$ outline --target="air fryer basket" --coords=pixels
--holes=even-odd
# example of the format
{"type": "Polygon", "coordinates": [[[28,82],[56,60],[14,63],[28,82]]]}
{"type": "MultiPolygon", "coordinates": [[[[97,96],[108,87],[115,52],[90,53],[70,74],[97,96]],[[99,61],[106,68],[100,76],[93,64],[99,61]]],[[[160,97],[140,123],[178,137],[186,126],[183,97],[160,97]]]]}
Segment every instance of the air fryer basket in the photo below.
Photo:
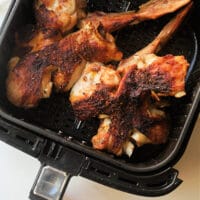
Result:
{"type": "MultiPolygon", "coordinates": [[[[105,152],[100,152],[92,149],[90,139],[96,132],[99,123],[97,119],[80,122],[75,119],[72,109],[68,100],[68,94],[58,94],[54,93],[51,98],[42,101],[37,108],[26,110],[17,108],[10,104],[6,98],[5,83],[7,72],[7,63],[12,54],[12,50],[14,45],[14,32],[25,24],[34,23],[34,19],[32,11],[32,1],[23,0],[19,1],[15,0],[13,6],[1,33],[0,44],[0,88],[1,92],[0,101],[0,138],[6,142],[38,158],[43,163],[68,172],[72,175],[81,175],[91,179],[127,192],[150,196],[162,195],[169,192],[177,186],[181,181],[177,178],[177,171],[170,168],[180,157],[186,147],[190,135],[198,113],[198,106],[200,98],[200,60],[198,48],[200,37],[200,29],[197,25],[197,20],[200,13],[194,12],[183,26],[162,50],[159,54],[162,55],[170,53],[177,55],[185,55],[191,64],[187,78],[187,82],[186,86],[187,94],[184,98],[178,99],[170,99],[172,105],[169,110],[172,120],[172,126],[168,141],[165,145],[147,145],[136,150],[133,157],[130,160],[127,156],[117,157],[105,152]]],[[[167,15],[158,20],[145,22],[133,27],[127,27],[120,31],[114,33],[118,47],[124,52],[125,57],[130,55],[148,44],[168,21],[172,15],[167,15]]],[[[104,0],[88,0],[88,11],[101,10],[108,12],[136,9],[143,1],[130,1],[126,0],[120,1],[113,0],[108,1],[104,0]]]]}

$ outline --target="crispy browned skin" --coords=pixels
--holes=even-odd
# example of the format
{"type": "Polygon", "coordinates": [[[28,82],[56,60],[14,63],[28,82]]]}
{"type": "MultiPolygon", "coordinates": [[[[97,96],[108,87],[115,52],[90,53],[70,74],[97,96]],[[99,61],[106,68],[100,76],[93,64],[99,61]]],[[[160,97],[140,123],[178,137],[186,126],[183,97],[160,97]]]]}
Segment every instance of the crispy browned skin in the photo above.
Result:
{"type": "Polygon", "coordinates": [[[21,107],[26,107],[24,108],[32,107],[38,104],[38,102],[41,98],[45,98],[48,97],[52,86],[51,79],[51,73],[56,70],[56,67],[55,67],[51,65],[47,62],[40,65],[42,61],[40,63],[40,57],[39,59],[38,54],[32,53],[26,56],[13,67],[10,69],[8,77],[6,82],[7,88],[7,96],[10,101],[15,105],[21,107]]]}
{"type": "MultiPolygon", "coordinates": [[[[129,140],[130,130],[136,128],[149,139],[148,143],[157,144],[165,143],[169,132],[169,125],[165,114],[151,104],[148,97],[141,95],[146,91],[154,90],[159,95],[163,95],[168,96],[168,95],[180,97],[184,95],[185,76],[186,76],[188,64],[183,56],[176,56],[168,55],[154,60],[149,66],[145,66],[145,68],[138,69],[136,64],[129,68],[121,79],[118,89],[114,97],[118,99],[122,97],[129,99],[137,98],[139,103],[140,104],[131,105],[126,108],[121,107],[121,105],[116,104],[121,109],[119,114],[115,107],[117,115],[113,112],[110,116],[101,123],[96,136],[92,138],[93,148],[101,150],[103,149],[120,156],[123,152],[123,145],[129,140]],[[122,128],[126,126],[122,123],[127,123],[128,128],[125,133],[116,125],[120,124],[122,128]],[[110,124],[105,125],[105,120],[110,120],[110,124]],[[131,127],[129,121],[131,117],[133,123],[131,127]],[[124,115],[133,116],[126,119],[124,115]],[[121,114],[124,118],[118,118],[121,114]],[[115,149],[115,145],[117,145],[117,150],[115,149]],[[111,128],[113,127],[118,127],[115,129],[111,128]],[[123,138],[120,134],[123,133],[123,138]]],[[[140,139],[136,142],[142,143],[140,139]]],[[[105,109],[103,113],[107,113],[105,109]]]]}
{"type": "Polygon", "coordinates": [[[47,52],[47,49],[53,49],[53,43],[59,41],[62,37],[60,33],[56,30],[47,28],[42,28],[38,29],[31,25],[23,31],[18,32],[16,35],[16,45],[14,55],[9,61],[8,65],[9,69],[9,74],[6,82],[7,84],[7,95],[10,100],[17,106],[32,107],[38,104],[38,99],[44,98],[48,98],[50,96],[52,85],[51,77],[53,72],[58,68],[47,62],[41,67],[39,66],[41,62],[38,56],[43,50],[47,52]]]}
{"type": "Polygon", "coordinates": [[[141,98],[131,102],[131,100],[126,104],[123,103],[116,108],[114,112],[108,116],[105,115],[105,118],[102,119],[97,133],[92,139],[93,148],[100,150],[105,150],[119,156],[126,151],[124,144],[127,142],[132,142],[132,139],[134,138],[136,144],[140,144],[142,146],[143,142],[140,137],[136,137],[131,138],[132,134],[134,135],[134,131],[135,129],[147,137],[148,143],[155,144],[161,144],[167,142],[167,137],[169,133],[169,122],[165,112],[157,108],[154,103],[153,103],[149,94],[144,94],[139,97],[141,98]]]}
{"type": "Polygon", "coordinates": [[[36,0],[35,3],[35,13],[37,22],[39,27],[44,27],[51,28],[59,30],[63,33],[69,31],[76,25],[78,20],[86,16],[84,10],[86,6],[86,1],[84,0],[36,0]]]}
{"type": "Polygon", "coordinates": [[[146,3],[140,6],[138,11],[137,12],[133,11],[124,12],[120,13],[109,13],[99,12],[89,13],[87,17],[87,18],[84,19],[80,21],[79,26],[80,28],[84,26],[88,23],[92,23],[95,24],[101,22],[101,23],[106,31],[111,32],[118,30],[132,23],[132,24],[136,24],[142,21],[147,20],[156,19],[162,16],[175,11],[188,4],[191,0],[151,0],[146,3]]]}
{"type": "Polygon", "coordinates": [[[139,103],[135,105],[135,109],[133,111],[132,126],[138,130],[145,135],[150,139],[152,144],[161,144],[166,142],[167,141],[167,137],[169,133],[169,121],[167,116],[163,110],[162,110],[158,107],[156,105],[151,98],[150,94],[140,95],[140,101],[137,102],[139,103]]]}
{"type": "Polygon", "coordinates": [[[123,93],[127,90],[131,96],[135,97],[141,94],[141,92],[148,90],[153,90],[161,95],[166,96],[173,96],[180,97],[185,95],[185,78],[189,64],[186,59],[182,56],[178,56],[168,55],[161,57],[156,56],[154,53],[158,52],[162,47],[171,37],[180,25],[184,19],[192,6],[192,2],[183,9],[168,23],[164,27],[155,39],[148,45],[144,48],[128,58],[121,61],[119,65],[117,70],[123,77],[119,87],[118,94],[119,95],[123,93]]]}
{"type": "Polygon", "coordinates": [[[127,70],[124,75],[119,87],[118,93],[119,97],[122,93],[126,92],[132,97],[137,97],[143,92],[151,90],[155,91],[158,95],[163,96],[171,96],[180,97],[185,95],[185,79],[187,71],[189,64],[186,59],[182,56],[178,56],[168,55],[161,57],[156,56],[153,54],[149,54],[139,57],[136,56],[138,63],[136,62],[129,66],[127,70]]]}
{"type": "Polygon", "coordinates": [[[133,116],[134,104],[130,101],[125,103],[123,102],[122,106],[119,103],[119,107],[115,109],[115,111],[111,114],[110,115],[108,119],[103,119],[101,122],[100,126],[97,133],[92,139],[93,148],[100,150],[105,150],[114,154],[118,156],[122,154],[122,150],[124,142],[126,141],[131,134],[132,130],[132,120],[133,116]],[[104,121],[109,119],[110,123],[106,123],[106,121],[104,121]]]}
{"type": "MultiPolygon", "coordinates": [[[[93,26],[89,24],[79,31],[70,35],[65,39],[61,41],[58,46],[58,50],[62,53],[58,52],[59,57],[59,70],[55,74],[53,80],[56,88],[60,91],[65,91],[69,90],[72,86],[79,78],[83,69],[83,66],[77,76],[73,77],[73,81],[71,78],[73,76],[76,69],[70,62],[77,62],[79,59],[81,63],[85,60],[86,61],[97,61],[106,63],[113,60],[118,61],[122,58],[122,54],[117,48],[115,44],[114,39],[110,34],[100,31],[93,26]]],[[[101,29],[101,27],[98,28],[101,29]]]]}
{"type": "Polygon", "coordinates": [[[115,70],[107,66],[105,66],[101,63],[94,62],[92,63],[87,63],[87,64],[80,78],[75,84],[72,89],[70,95],[70,101],[72,105],[75,114],[78,119],[82,120],[89,119],[87,118],[98,116],[99,113],[105,111],[105,107],[110,106],[111,100],[118,86],[121,79],[119,73],[115,70]]]}
{"type": "Polygon", "coordinates": [[[70,89],[70,88],[80,76],[86,61],[91,61],[96,60],[102,62],[108,62],[112,60],[120,61],[122,54],[117,48],[111,35],[107,34],[103,35],[94,27],[89,25],[79,31],[69,35],[58,42],[52,44],[39,51],[28,54],[22,59],[14,65],[10,69],[7,81],[7,94],[8,98],[14,105],[24,107],[31,107],[36,106],[41,98],[49,97],[51,91],[52,83],[53,82],[58,91],[64,92],[70,89]],[[46,85],[48,85],[48,95],[44,95],[42,91],[46,90],[46,86],[42,87],[43,79],[47,80],[44,75],[44,74],[49,66],[53,66],[50,71],[46,85]],[[52,71],[55,71],[52,79],[52,71]]]}
{"type": "Polygon", "coordinates": [[[132,65],[127,66],[125,73],[120,78],[120,71],[116,71],[113,69],[106,68],[101,64],[96,65],[95,71],[94,73],[92,67],[88,67],[83,73],[81,78],[77,82],[72,89],[70,95],[70,99],[75,114],[79,119],[84,120],[93,117],[98,116],[98,114],[107,112],[108,107],[113,107],[114,102],[119,101],[117,100],[123,96],[127,96],[133,98],[137,98],[143,93],[147,91],[153,91],[159,96],[170,96],[181,97],[185,95],[185,79],[187,72],[189,64],[186,59],[182,56],[178,56],[168,55],[161,57],[159,57],[153,54],[147,54],[147,55],[136,57],[132,65]],[[110,76],[105,77],[104,73],[110,74],[110,76]],[[98,83],[94,81],[99,80],[98,83]]]}
{"type": "Polygon", "coordinates": [[[62,38],[61,34],[57,30],[49,28],[39,28],[32,25],[27,25],[26,27],[16,33],[15,38],[16,45],[14,53],[15,55],[19,55],[21,57],[25,55],[26,53],[35,52],[43,49],[47,46],[54,43],[54,42],[58,41],[62,38]]]}
{"type": "Polygon", "coordinates": [[[136,15],[134,11],[127,12],[121,13],[108,13],[100,12],[96,11],[98,12],[90,13],[88,14],[87,18],[84,19],[80,21],[79,26],[80,28],[84,27],[87,23],[93,23],[94,25],[99,23],[99,22],[103,25],[104,29],[108,32],[112,32],[120,29],[126,26],[135,20],[137,16],[136,15]]]}
{"type": "Polygon", "coordinates": [[[154,54],[150,54],[153,52],[157,52],[170,37],[180,25],[187,13],[191,7],[191,5],[189,5],[182,10],[167,24],[153,41],[149,45],[132,56],[121,61],[116,71],[113,69],[106,68],[103,64],[98,63],[95,73],[93,72],[92,67],[88,67],[72,89],[70,96],[70,100],[72,104],[75,114],[79,119],[84,120],[98,115],[104,113],[108,114],[108,107],[113,107],[114,102],[118,101],[121,96],[139,97],[143,92],[151,90],[158,93],[157,95],[164,96],[171,96],[180,97],[185,95],[185,78],[189,64],[183,56],[176,56],[170,55],[159,57],[154,54]],[[104,76],[102,72],[108,73],[112,71],[112,79],[110,79],[111,76],[104,76]],[[96,86],[94,81],[90,80],[100,80],[96,86]],[[90,76],[92,73],[92,78],[83,78],[89,76],[90,76]],[[109,84],[105,84],[108,79],[109,84]],[[120,74],[121,78],[117,78],[120,74]],[[118,81],[116,82],[116,77],[118,81]]]}

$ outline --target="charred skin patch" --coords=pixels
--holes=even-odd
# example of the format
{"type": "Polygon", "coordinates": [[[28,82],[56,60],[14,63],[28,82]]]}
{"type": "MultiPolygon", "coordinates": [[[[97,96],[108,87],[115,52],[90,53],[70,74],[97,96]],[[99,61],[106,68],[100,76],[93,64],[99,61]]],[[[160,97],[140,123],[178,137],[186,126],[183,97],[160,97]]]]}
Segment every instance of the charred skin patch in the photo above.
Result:
{"type": "Polygon", "coordinates": [[[106,108],[111,104],[112,100],[107,94],[111,92],[109,88],[105,88],[101,90],[96,92],[90,97],[81,101],[76,102],[72,104],[74,112],[76,117],[81,120],[85,120],[89,118],[98,116],[98,114],[105,112],[106,112],[106,108]]]}
{"type": "Polygon", "coordinates": [[[185,91],[185,78],[189,64],[183,56],[179,56],[168,55],[161,57],[157,57],[152,63],[148,65],[144,65],[141,69],[135,64],[129,67],[129,68],[123,76],[119,87],[117,95],[119,96],[122,94],[126,93],[130,96],[135,98],[140,96],[142,92],[149,91],[155,91],[158,95],[163,96],[176,96],[176,94],[180,92],[185,91]]]}
{"type": "Polygon", "coordinates": [[[132,126],[133,111],[135,104],[131,101],[125,101],[121,102],[117,102],[120,104],[116,104],[114,109],[113,109],[108,117],[109,118],[103,118],[103,119],[98,130],[98,133],[92,139],[93,148],[101,150],[105,150],[114,154],[118,156],[122,154],[124,142],[126,142],[131,134],[132,126]]]}
{"type": "Polygon", "coordinates": [[[40,5],[36,12],[35,16],[38,23],[39,27],[49,27],[59,30],[63,25],[60,21],[57,16],[54,12],[47,9],[44,4],[42,5],[40,5]]]}

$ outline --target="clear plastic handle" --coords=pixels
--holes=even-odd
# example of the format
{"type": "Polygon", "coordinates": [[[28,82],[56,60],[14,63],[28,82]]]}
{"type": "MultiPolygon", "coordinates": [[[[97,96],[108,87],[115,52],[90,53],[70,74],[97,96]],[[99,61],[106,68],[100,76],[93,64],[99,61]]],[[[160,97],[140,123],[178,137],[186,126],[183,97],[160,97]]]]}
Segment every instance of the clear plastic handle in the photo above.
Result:
{"type": "Polygon", "coordinates": [[[31,191],[30,196],[29,196],[31,200],[61,200],[64,193],[67,185],[71,177],[71,175],[66,173],[66,172],[59,170],[50,166],[42,166],[39,172],[35,182],[31,191]]]}

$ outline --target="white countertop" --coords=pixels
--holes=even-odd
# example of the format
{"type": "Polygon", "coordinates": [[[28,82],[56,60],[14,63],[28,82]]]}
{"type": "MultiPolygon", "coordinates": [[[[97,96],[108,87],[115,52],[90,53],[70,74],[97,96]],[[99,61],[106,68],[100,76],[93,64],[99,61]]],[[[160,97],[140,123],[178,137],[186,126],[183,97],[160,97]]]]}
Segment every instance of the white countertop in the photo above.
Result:
{"type": "MultiPolygon", "coordinates": [[[[0,186],[0,199],[5,200],[28,200],[28,195],[40,166],[40,163],[35,159],[1,142],[0,143],[0,175],[1,179],[0,186]]],[[[156,198],[160,200],[186,200],[190,199],[195,200],[200,200],[200,131],[200,117],[199,117],[189,143],[185,152],[181,159],[174,167],[179,170],[179,176],[184,182],[173,192],[167,195],[156,198]]],[[[84,178],[80,177],[73,177],[70,182],[64,196],[63,200],[131,200],[135,199],[140,200],[150,200],[155,198],[151,198],[138,196],[122,192],[102,185],[88,180],[84,178]]],[[[9,4],[10,0],[0,0],[0,26],[2,21],[9,4]]]]}

